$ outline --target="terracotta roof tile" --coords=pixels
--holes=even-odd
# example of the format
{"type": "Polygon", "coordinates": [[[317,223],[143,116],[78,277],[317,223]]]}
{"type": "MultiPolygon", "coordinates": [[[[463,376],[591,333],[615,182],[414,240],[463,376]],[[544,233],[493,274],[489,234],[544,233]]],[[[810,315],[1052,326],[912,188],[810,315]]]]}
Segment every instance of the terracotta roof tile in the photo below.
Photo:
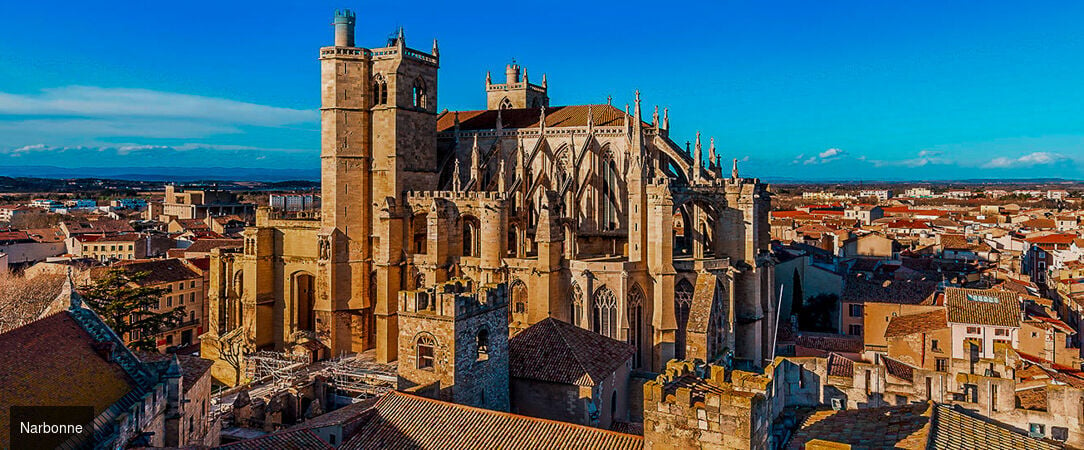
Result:
{"type": "Polygon", "coordinates": [[[903,336],[921,332],[927,332],[947,328],[947,315],[944,309],[915,314],[893,317],[885,329],[885,338],[892,337],[903,336]]]}
{"type": "MultiPolygon", "coordinates": [[[[583,127],[588,125],[588,106],[594,119],[594,126],[601,127],[620,126],[624,124],[625,113],[610,105],[601,104],[597,105],[584,105],[554,106],[546,108],[546,127],[583,127]]],[[[451,111],[440,114],[437,120],[437,131],[442,132],[454,129],[456,117],[458,116],[461,131],[496,129],[498,110],[477,110],[475,111],[451,111]]],[[[541,108],[499,109],[503,128],[537,128],[541,114],[541,108]]],[[[651,126],[645,122],[644,127],[651,126]]]]}
{"type": "Polygon", "coordinates": [[[271,434],[257,438],[233,443],[219,447],[219,449],[240,450],[245,450],[249,449],[256,450],[272,449],[281,450],[330,449],[336,448],[319,438],[315,433],[306,429],[301,430],[285,431],[271,434]]]}
{"type": "Polygon", "coordinates": [[[547,318],[529,327],[509,340],[509,369],[511,377],[584,386],[595,386],[627,362],[636,351],[633,346],[553,318],[547,318]]]}
{"type": "Polygon", "coordinates": [[[430,448],[481,449],[642,449],[643,437],[567,423],[529,417],[454,404],[394,391],[385,395],[374,407],[368,421],[360,425],[359,431],[340,448],[344,450],[363,449],[407,449],[430,448]]]}
{"type": "Polygon", "coordinates": [[[907,304],[920,304],[936,291],[937,282],[930,280],[915,280],[897,281],[893,280],[877,281],[871,281],[863,278],[851,277],[845,280],[841,301],[845,303],[862,303],[869,302],[907,304]]]}
{"type": "Polygon", "coordinates": [[[1060,447],[1052,443],[1032,438],[971,415],[953,406],[941,404],[936,407],[934,414],[934,425],[931,431],[930,448],[955,450],[974,449],[1003,449],[1007,448],[1018,449],[1056,449],[1060,447]]]}
{"type": "Polygon", "coordinates": [[[1022,310],[1018,295],[1011,292],[991,289],[987,290],[956,288],[945,288],[945,303],[947,310],[947,318],[949,322],[1009,327],[1020,327],[1022,310]]]}

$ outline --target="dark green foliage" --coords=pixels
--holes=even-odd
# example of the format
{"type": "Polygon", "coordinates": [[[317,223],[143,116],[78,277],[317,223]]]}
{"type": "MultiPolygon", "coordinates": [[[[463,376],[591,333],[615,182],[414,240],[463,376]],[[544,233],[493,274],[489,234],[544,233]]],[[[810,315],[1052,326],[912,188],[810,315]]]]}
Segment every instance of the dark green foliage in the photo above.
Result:
{"type": "Polygon", "coordinates": [[[146,272],[133,273],[117,268],[108,271],[105,276],[99,278],[90,286],[81,292],[84,301],[90,309],[94,310],[118,335],[129,341],[128,346],[134,350],[157,351],[155,336],[164,331],[177,326],[185,317],[185,309],[183,305],[166,312],[157,312],[160,297],[168,291],[164,289],[139,286],[138,282],[148,276],[146,272]]]}

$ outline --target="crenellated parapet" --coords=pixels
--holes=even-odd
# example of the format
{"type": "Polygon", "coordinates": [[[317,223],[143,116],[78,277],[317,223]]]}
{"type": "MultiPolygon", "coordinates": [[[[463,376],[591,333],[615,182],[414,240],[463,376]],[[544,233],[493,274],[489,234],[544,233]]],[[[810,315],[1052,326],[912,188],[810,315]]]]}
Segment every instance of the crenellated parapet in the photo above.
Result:
{"type": "Polygon", "coordinates": [[[451,280],[418,290],[400,291],[400,312],[410,314],[421,314],[446,317],[450,319],[464,318],[497,309],[506,307],[508,298],[507,287],[506,283],[483,285],[479,285],[471,279],[451,279],[451,280]]]}
{"type": "Polygon", "coordinates": [[[766,375],[730,369],[720,365],[706,364],[699,360],[671,360],[657,378],[644,384],[644,426],[645,448],[721,448],[734,449],[767,448],[771,418],[769,399],[773,390],[772,379],[766,375]]]}

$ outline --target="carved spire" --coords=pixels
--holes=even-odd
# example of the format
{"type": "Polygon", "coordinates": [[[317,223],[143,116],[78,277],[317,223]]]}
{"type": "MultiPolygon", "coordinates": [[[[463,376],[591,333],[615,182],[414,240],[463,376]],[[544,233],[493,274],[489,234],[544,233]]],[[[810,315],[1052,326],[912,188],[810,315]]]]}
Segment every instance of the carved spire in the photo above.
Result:
{"type": "Polygon", "coordinates": [[[524,85],[529,85],[527,68],[525,67],[524,66],[522,73],[522,78],[524,85]]]}
{"type": "Polygon", "coordinates": [[[641,105],[640,94],[639,90],[635,90],[635,108],[634,110],[637,121],[639,121],[641,117],[641,105]]]}
{"type": "Polygon", "coordinates": [[[718,167],[716,154],[716,150],[714,141],[714,137],[711,137],[710,139],[708,160],[709,162],[709,167],[713,169],[718,167]]]}
{"type": "Polygon", "coordinates": [[[478,190],[482,189],[481,182],[482,184],[481,175],[481,159],[480,150],[478,142],[478,135],[475,133],[471,156],[471,176],[474,180],[475,186],[478,190]]]}
{"type": "Polygon", "coordinates": [[[492,84],[491,72],[489,71],[487,71],[485,80],[487,86],[491,84],[492,84]]]}
{"type": "Polygon", "coordinates": [[[696,133],[695,144],[694,164],[693,169],[694,172],[692,178],[694,180],[699,180],[701,175],[702,161],[702,155],[701,134],[698,130],[696,133]]]}
{"type": "Polygon", "coordinates": [[[608,95],[607,98],[607,105],[613,106],[612,105],[612,95],[608,95]]]}
{"type": "Polygon", "coordinates": [[[546,109],[544,105],[540,107],[540,117],[539,122],[540,134],[544,132],[545,127],[546,113],[546,109]]]}
{"type": "Polygon", "coordinates": [[[431,54],[436,57],[440,56],[439,55],[438,41],[434,37],[433,43],[432,50],[431,54]]]}
{"type": "Polygon", "coordinates": [[[401,25],[398,30],[397,39],[396,38],[396,43],[399,48],[405,48],[405,34],[404,29],[401,25]]]}
{"type": "Polygon", "coordinates": [[[461,181],[460,162],[458,158],[456,158],[452,177],[452,190],[457,193],[461,191],[461,181]]]}
{"type": "Polygon", "coordinates": [[[653,114],[652,123],[655,128],[658,128],[660,124],[659,121],[659,110],[658,105],[655,105],[653,114]]]}
{"type": "Polygon", "coordinates": [[[664,108],[663,121],[662,125],[662,129],[667,130],[669,129],[669,123],[668,108],[664,108]]]}
{"type": "Polygon", "coordinates": [[[735,158],[733,160],[732,177],[735,181],[739,179],[738,164],[738,160],[739,159],[735,158]]]}
{"type": "Polygon", "coordinates": [[[545,73],[543,73],[541,85],[543,88],[547,87],[547,74],[545,73]]]}

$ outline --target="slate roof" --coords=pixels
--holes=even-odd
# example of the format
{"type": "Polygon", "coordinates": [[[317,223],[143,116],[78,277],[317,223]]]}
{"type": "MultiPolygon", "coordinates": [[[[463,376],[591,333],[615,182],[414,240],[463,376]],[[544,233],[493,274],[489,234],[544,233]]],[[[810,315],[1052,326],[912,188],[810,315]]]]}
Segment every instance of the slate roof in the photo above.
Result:
{"type": "MultiPolygon", "coordinates": [[[[625,119],[625,113],[610,104],[554,106],[545,108],[546,118],[545,123],[546,127],[587,127],[589,108],[594,120],[594,126],[599,127],[623,126],[625,119]]],[[[439,114],[437,121],[437,132],[453,131],[457,115],[460,123],[460,130],[495,130],[498,110],[476,110],[474,111],[450,111],[439,114]]],[[[503,128],[538,128],[541,113],[541,108],[499,109],[503,128]]],[[[643,122],[643,126],[650,128],[650,124],[643,122]]],[[[630,124],[633,119],[629,116],[630,124]]]]}
{"type": "Polygon", "coordinates": [[[892,337],[903,336],[921,332],[928,332],[936,330],[943,329],[948,327],[946,311],[942,309],[914,314],[893,317],[886,327],[885,334],[885,338],[892,337]]]}
{"type": "Polygon", "coordinates": [[[945,291],[945,305],[947,309],[947,318],[949,322],[958,323],[1010,327],[1020,327],[1022,309],[1018,295],[1011,292],[990,289],[986,290],[958,288],[949,287],[945,291]]]}
{"type": "MultiPolygon", "coordinates": [[[[13,405],[86,405],[93,406],[95,417],[138,387],[121,366],[105,360],[96,352],[94,340],[66,310],[7,332],[0,335],[0,387],[0,429],[7,430],[9,425],[9,407],[13,405]]],[[[8,448],[9,435],[0,432],[0,448],[8,448]]]]}
{"type": "Polygon", "coordinates": [[[547,318],[529,327],[509,340],[509,371],[511,377],[582,386],[596,386],[608,377],[633,356],[635,348],[631,345],[573,325],[554,318],[547,318]]]}
{"type": "Polygon", "coordinates": [[[341,450],[368,449],[407,449],[430,448],[469,449],[643,449],[643,437],[568,423],[524,416],[455,404],[392,391],[380,399],[369,413],[368,421],[360,425],[358,432],[341,446],[341,450]]]}

